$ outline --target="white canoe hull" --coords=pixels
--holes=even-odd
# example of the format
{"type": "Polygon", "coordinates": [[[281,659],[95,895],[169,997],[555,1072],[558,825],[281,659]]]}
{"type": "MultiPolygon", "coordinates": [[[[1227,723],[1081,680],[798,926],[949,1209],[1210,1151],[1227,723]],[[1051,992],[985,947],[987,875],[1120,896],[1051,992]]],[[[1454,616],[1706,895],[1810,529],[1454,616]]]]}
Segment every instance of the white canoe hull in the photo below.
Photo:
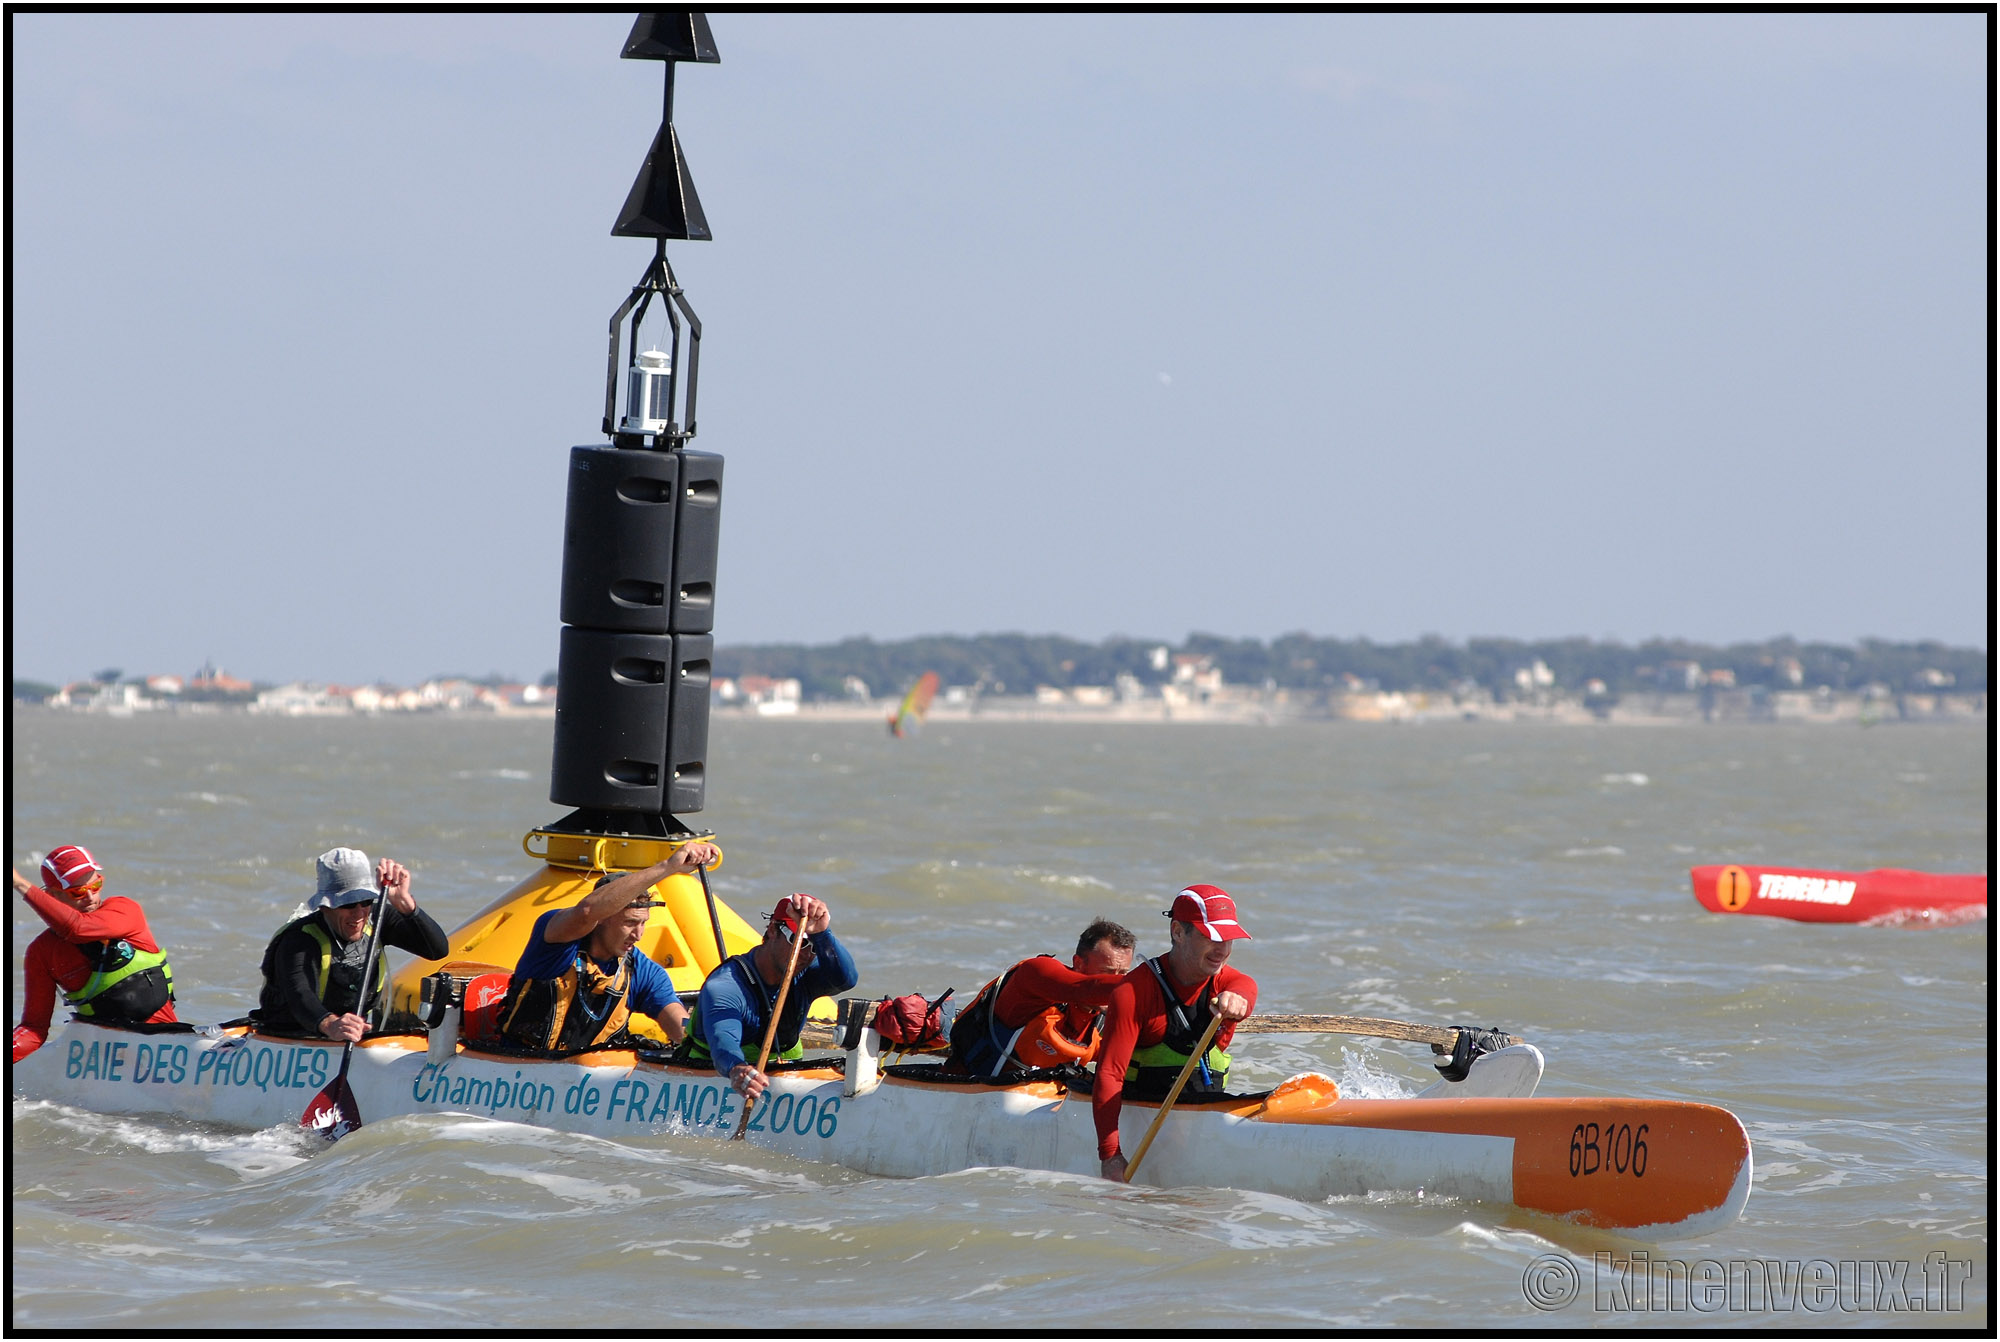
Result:
{"type": "MultiPolygon", "coordinates": [[[[1167,1117],[1136,1179],[1153,1186],[1230,1186],[1316,1201],[1330,1197],[1402,1192],[1518,1206],[1651,1239],[1697,1235],[1735,1220],[1747,1198],[1752,1164],[1740,1123],[1720,1108],[1669,1102],[1524,1098],[1542,1073],[1539,1052],[1521,1045],[1478,1059],[1466,1080],[1408,1100],[1337,1100],[1325,1079],[1299,1078],[1263,1099],[1178,1107],[1167,1117]]],[[[837,1069],[778,1073],[746,1136],[763,1148],[885,1176],[918,1177],[978,1167],[1022,1167],[1093,1176],[1099,1171],[1089,1097],[1045,1082],[1016,1086],[951,1085],[887,1078],[854,1094],[837,1069]]],[[[365,1122],[418,1113],[467,1113],[612,1138],[663,1135],[727,1138],[740,1120],[741,1099],[714,1073],[642,1062],[628,1052],[606,1052],[563,1061],[526,1060],[439,1047],[434,1056],[420,1036],[385,1036],[357,1048],[348,1079],[365,1122]]],[[[72,1022],[13,1070],[16,1094],[102,1112],[158,1113],[252,1130],[293,1123],[339,1068],[339,1047],[256,1035],[141,1034],[72,1022]]],[[[1121,1115],[1122,1147],[1134,1152],[1158,1109],[1132,1101],[1121,1115]]]]}

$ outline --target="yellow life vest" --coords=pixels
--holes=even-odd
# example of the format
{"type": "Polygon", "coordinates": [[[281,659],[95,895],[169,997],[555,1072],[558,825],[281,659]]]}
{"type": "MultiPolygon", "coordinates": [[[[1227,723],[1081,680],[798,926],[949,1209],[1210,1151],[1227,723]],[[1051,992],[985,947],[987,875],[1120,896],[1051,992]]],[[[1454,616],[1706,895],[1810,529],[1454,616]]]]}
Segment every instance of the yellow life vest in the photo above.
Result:
{"type": "Polygon", "coordinates": [[[580,947],[568,967],[561,975],[545,979],[514,979],[498,1013],[501,1038],[523,1046],[555,1052],[574,1052],[602,1045],[622,1031],[629,1017],[630,962],[621,956],[615,973],[605,974],[580,947]],[[590,1006],[590,998],[602,999],[597,1009],[590,1006]]]}

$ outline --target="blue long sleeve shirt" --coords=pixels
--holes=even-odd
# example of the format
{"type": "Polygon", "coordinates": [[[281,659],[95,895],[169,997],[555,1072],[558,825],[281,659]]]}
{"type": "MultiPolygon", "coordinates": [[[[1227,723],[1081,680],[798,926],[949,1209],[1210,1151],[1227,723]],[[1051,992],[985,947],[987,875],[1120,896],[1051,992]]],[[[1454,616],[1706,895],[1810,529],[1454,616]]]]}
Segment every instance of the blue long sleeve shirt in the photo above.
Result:
{"type": "MultiPolygon", "coordinates": [[[[565,909],[552,909],[538,917],[513,971],[514,978],[553,979],[565,973],[573,962],[586,956],[582,939],[566,942],[551,942],[545,936],[548,923],[565,909]]],[[[679,1001],[668,971],[635,947],[626,957],[633,967],[627,1004],[630,1010],[659,1019],[664,1009],[679,1001]]],[[[619,958],[593,961],[599,970],[607,975],[616,973],[619,958]]]]}
{"type": "MultiPolygon", "coordinates": [[[[751,952],[728,959],[707,977],[699,994],[695,1024],[711,1054],[716,1073],[724,1077],[747,1060],[745,1048],[759,1045],[777,989],[763,984],[751,962],[751,952]]],[[[859,976],[851,955],[829,930],[808,936],[817,957],[813,965],[799,973],[786,997],[774,1053],[798,1039],[808,1006],[817,998],[845,992],[855,985],[859,976]]]]}

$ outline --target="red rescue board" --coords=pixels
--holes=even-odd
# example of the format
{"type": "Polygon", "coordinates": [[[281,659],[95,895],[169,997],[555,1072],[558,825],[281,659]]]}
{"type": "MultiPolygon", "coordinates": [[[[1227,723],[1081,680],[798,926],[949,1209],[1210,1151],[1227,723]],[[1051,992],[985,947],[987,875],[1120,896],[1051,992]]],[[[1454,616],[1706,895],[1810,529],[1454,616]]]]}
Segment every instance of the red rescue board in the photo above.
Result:
{"type": "Polygon", "coordinates": [[[1987,916],[1988,877],[1984,875],[1948,875],[1897,869],[1881,869],[1859,873],[1730,864],[1702,866],[1691,869],[1693,892],[1700,905],[1714,913],[1757,914],[1812,922],[1953,924],[1987,916]]]}

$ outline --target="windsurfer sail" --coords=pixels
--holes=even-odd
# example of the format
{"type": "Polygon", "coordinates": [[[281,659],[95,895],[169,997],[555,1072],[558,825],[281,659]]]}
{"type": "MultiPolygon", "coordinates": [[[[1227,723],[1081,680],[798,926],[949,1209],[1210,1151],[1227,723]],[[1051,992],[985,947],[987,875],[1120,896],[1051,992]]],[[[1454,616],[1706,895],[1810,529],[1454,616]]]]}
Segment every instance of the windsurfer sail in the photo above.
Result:
{"type": "Polygon", "coordinates": [[[905,696],[895,714],[890,717],[888,724],[891,735],[900,738],[916,735],[937,691],[939,679],[935,672],[925,672],[905,696]]]}

